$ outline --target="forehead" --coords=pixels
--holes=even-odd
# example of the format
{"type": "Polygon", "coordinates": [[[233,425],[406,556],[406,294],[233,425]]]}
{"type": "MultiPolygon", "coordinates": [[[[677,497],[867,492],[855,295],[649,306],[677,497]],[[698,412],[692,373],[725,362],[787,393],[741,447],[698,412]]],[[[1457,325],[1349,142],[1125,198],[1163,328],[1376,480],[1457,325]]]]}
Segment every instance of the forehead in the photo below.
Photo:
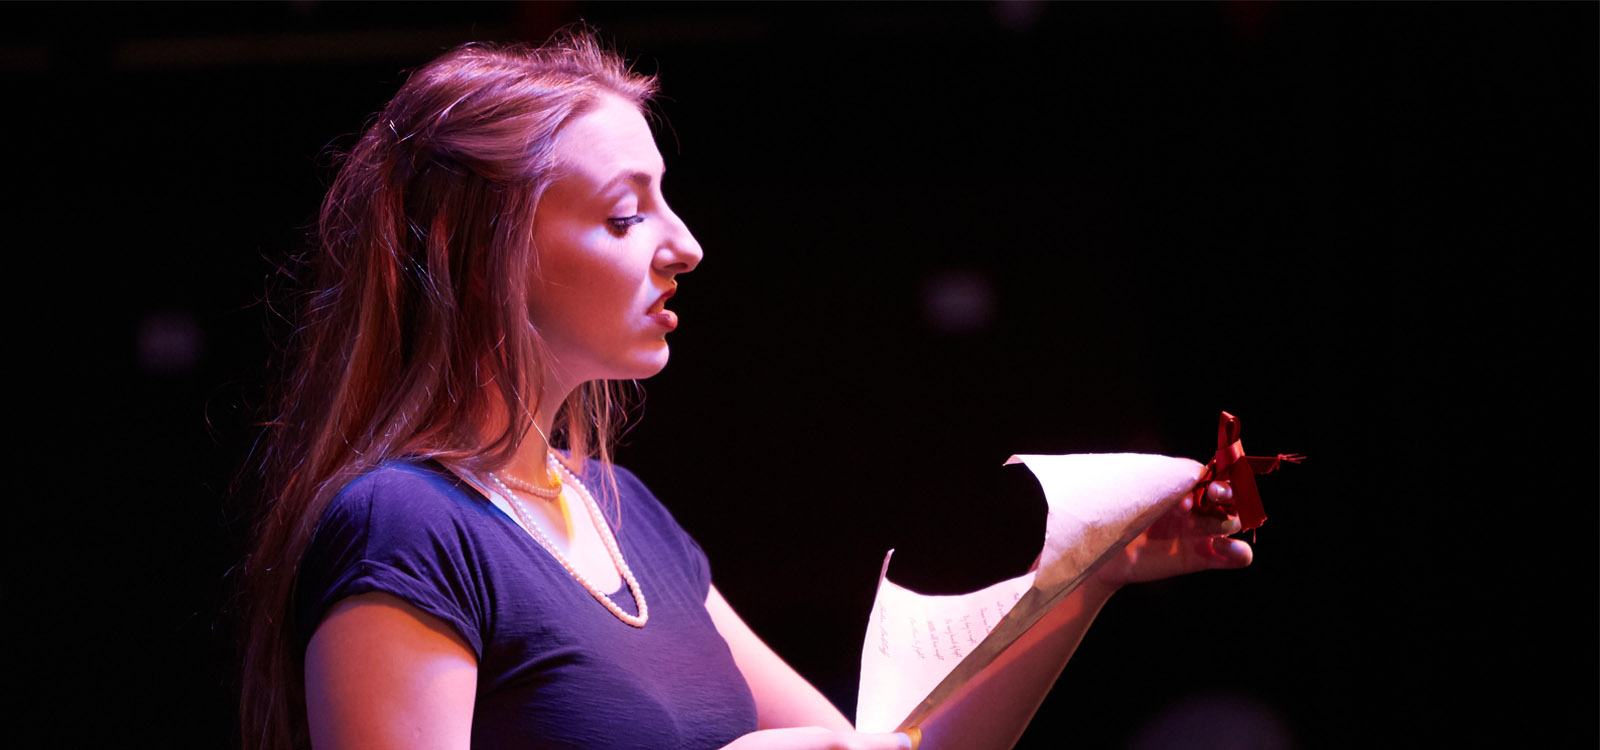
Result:
{"type": "Polygon", "coordinates": [[[645,117],[634,104],[618,96],[604,93],[591,109],[566,124],[557,136],[554,151],[559,168],[566,175],[603,181],[620,172],[637,170],[659,175],[663,170],[663,162],[645,117]]]}

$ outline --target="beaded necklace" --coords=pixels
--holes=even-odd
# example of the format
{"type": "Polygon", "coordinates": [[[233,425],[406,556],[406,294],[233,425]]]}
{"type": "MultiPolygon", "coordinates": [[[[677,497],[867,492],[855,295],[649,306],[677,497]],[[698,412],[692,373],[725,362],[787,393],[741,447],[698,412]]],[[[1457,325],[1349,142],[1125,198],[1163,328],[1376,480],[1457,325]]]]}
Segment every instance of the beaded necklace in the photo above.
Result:
{"type": "Polygon", "coordinates": [[[549,486],[542,487],[531,482],[507,473],[500,474],[500,478],[507,484],[514,488],[545,500],[555,500],[560,496],[562,488],[561,476],[553,466],[547,466],[547,482],[549,486]]]}
{"type": "MultiPolygon", "coordinates": [[[[547,454],[547,462],[550,466],[552,475],[557,478],[557,493],[562,485],[559,475],[564,475],[588,510],[591,519],[617,570],[621,575],[635,601],[639,612],[637,616],[629,614],[595,586],[548,539],[521,500],[501,478],[492,472],[487,475],[503,492],[523,526],[536,541],[558,561],[567,572],[604,606],[622,621],[634,627],[643,627],[648,619],[648,608],[641,587],[625,560],[609,525],[604,519],[593,496],[576,476],[552,454],[547,454]]],[[[544,493],[529,493],[540,497],[544,493]]]]}

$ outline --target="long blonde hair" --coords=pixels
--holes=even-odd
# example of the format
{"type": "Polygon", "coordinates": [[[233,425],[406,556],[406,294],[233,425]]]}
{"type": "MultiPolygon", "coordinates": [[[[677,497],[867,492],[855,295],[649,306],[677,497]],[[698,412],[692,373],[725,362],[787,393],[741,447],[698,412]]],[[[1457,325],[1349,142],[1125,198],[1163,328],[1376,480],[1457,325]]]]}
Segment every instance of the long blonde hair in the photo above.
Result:
{"type": "MultiPolygon", "coordinates": [[[[543,343],[528,318],[528,280],[538,267],[533,245],[535,208],[553,178],[555,135],[607,92],[645,106],[654,92],[654,78],[635,74],[585,32],[565,32],[541,47],[466,44],[414,71],[343,159],[320,212],[311,291],[305,296],[288,350],[289,372],[264,440],[261,463],[267,499],[242,571],[246,610],[240,711],[245,748],[277,749],[307,746],[302,654],[292,613],[297,570],[326,504],[350,479],[393,457],[434,457],[474,470],[492,470],[510,460],[529,431],[542,381],[543,343]],[[481,420],[492,412],[511,416],[502,432],[487,440],[479,434],[481,420]]],[[[556,430],[574,456],[596,456],[609,473],[610,445],[624,415],[615,383],[598,382],[576,390],[557,413],[556,430]]]]}

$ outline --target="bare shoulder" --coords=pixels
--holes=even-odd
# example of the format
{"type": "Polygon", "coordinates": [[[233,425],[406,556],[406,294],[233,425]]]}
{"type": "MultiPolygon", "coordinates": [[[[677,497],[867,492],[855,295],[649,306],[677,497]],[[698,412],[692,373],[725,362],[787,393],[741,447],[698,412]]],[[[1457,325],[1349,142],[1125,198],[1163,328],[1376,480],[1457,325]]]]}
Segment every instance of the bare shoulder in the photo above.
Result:
{"type": "Polygon", "coordinates": [[[368,593],[345,598],[332,607],[315,630],[305,653],[307,716],[315,747],[468,747],[477,674],[477,662],[468,644],[450,625],[395,596],[382,593],[368,593]]]}
{"type": "Polygon", "coordinates": [[[406,639],[432,640],[436,638],[447,641],[461,649],[475,663],[470,645],[450,624],[397,596],[381,592],[371,592],[347,597],[331,607],[313,635],[313,643],[319,636],[325,639],[353,635],[381,633],[406,639]]]}

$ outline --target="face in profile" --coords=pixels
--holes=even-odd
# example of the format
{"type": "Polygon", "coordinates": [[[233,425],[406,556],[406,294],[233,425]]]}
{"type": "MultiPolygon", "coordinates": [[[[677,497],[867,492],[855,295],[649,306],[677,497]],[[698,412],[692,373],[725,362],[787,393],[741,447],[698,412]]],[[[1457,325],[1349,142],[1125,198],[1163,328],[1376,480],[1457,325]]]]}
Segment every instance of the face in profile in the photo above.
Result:
{"type": "Polygon", "coordinates": [[[682,221],[671,211],[660,190],[665,166],[643,114],[626,99],[604,94],[592,109],[567,124],[557,136],[555,148],[559,176],[542,197],[535,216],[535,249],[537,261],[530,288],[530,318],[552,353],[548,376],[553,387],[568,389],[588,380],[645,378],[660,371],[669,359],[666,335],[678,326],[677,316],[665,306],[677,287],[676,277],[693,269],[702,258],[701,248],[682,221]]]}

